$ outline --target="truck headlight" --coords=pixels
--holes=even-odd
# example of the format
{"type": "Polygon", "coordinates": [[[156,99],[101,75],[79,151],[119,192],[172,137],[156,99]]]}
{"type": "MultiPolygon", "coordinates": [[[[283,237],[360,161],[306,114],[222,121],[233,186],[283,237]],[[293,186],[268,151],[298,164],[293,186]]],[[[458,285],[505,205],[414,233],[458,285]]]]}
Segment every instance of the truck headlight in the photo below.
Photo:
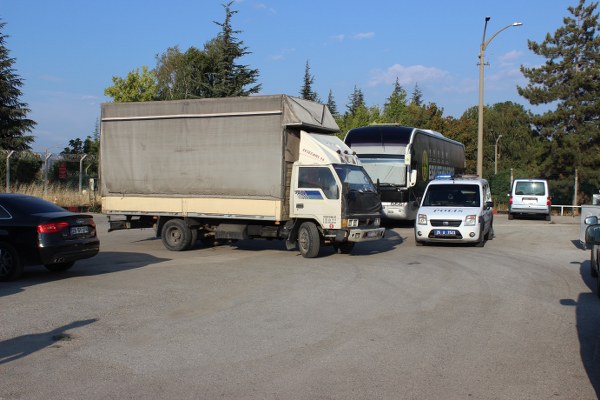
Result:
{"type": "Polygon", "coordinates": [[[465,219],[465,226],[475,226],[477,221],[477,216],[475,215],[467,215],[465,219]]]}
{"type": "Polygon", "coordinates": [[[427,225],[427,215],[423,214],[418,214],[418,224],[421,225],[427,225]]]}
{"type": "Polygon", "coordinates": [[[348,227],[358,227],[359,225],[359,220],[357,219],[348,219],[348,227]]]}
{"type": "Polygon", "coordinates": [[[374,226],[379,227],[381,223],[381,222],[380,218],[375,218],[374,222],[374,226]]]}

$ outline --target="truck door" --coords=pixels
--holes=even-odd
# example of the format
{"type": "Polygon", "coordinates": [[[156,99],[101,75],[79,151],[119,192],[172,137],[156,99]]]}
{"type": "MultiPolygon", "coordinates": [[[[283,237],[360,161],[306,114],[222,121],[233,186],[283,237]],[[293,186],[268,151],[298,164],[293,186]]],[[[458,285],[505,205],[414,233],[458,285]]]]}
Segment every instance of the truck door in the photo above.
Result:
{"type": "Polygon", "coordinates": [[[292,185],[292,208],[291,213],[296,217],[315,218],[325,228],[333,229],[339,227],[341,223],[340,218],[341,203],[340,196],[341,189],[339,184],[330,168],[326,166],[300,166],[297,170],[296,178],[292,185]]]}

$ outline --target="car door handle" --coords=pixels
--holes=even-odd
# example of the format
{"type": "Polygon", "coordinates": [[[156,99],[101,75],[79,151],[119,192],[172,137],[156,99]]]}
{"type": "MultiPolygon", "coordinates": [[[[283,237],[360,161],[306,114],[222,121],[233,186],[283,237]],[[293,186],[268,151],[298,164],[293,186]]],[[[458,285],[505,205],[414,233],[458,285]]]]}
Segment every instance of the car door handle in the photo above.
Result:
{"type": "Polygon", "coordinates": [[[297,205],[296,203],[296,208],[301,209],[303,209],[304,206],[303,203],[298,203],[297,205]]]}

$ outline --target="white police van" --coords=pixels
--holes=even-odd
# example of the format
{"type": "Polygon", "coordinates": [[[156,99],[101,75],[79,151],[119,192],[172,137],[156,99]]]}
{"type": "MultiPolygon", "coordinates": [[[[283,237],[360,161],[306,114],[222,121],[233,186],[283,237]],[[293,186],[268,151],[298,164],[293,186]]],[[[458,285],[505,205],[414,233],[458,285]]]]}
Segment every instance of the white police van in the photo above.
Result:
{"type": "Polygon", "coordinates": [[[489,185],[486,180],[478,178],[455,176],[440,176],[428,183],[425,190],[415,222],[415,239],[417,246],[427,242],[436,243],[472,243],[479,247],[483,247],[485,240],[492,239],[494,235],[493,224],[493,203],[489,185]]]}

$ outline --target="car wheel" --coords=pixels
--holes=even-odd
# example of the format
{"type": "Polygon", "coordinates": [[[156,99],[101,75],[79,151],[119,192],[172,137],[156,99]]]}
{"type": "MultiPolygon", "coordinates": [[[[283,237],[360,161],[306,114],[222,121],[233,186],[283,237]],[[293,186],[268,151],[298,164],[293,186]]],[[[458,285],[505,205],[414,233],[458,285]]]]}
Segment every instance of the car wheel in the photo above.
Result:
{"type": "Polygon", "coordinates": [[[308,258],[313,258],[318,256],[320,250],[321,244],[320,236],[317,228],[314,223],[310,222],[304,222],[300,227],[298,233],[298,247],[300,252],[303,257],[308,258]]]}
{"type": "Polygon", "coordinates": [[[22,274],[23,270],[23,263],[16,250],[11,244],[4,242],[0,242],[0,281],[8,281],[16,279],[22,274]]]}
{"type": "Polygon", "coordinates": [[[161,238],[164,245],[168,250],[175,251],[182,251],[188,249],[192,244],[192,232],[188,225],[182,219],[170,219],[163,225],[161,238]]]}
{"type": "Polygon", "coordinates": [[[333,246],[336,251],[337,252],[341,254],[350,254],[355,244],[354,242],[344,242],[342,243],[334,243],[333,246]]]}
{"type": "Polygon", "coordinates": [[[72,262],[64,262],[60,263],[48,264],[44,265],[47,270],[54,272],[63,272],[69,269],[73,266],[75,262],[71,261],[72,262]]]}

